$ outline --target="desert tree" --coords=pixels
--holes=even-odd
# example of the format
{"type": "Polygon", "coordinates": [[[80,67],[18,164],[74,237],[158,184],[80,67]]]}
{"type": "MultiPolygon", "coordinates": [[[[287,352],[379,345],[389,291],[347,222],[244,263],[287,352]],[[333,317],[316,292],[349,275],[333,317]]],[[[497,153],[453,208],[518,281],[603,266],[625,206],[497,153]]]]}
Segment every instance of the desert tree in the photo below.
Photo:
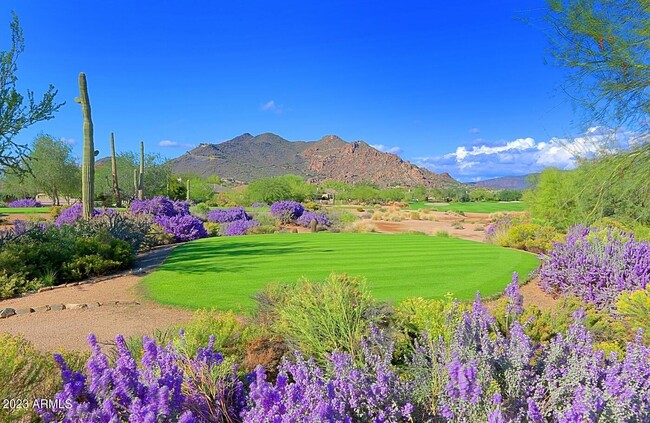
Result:
{"type": "Polygon", "coordinates": [[[585,126],[606,125],[612,128],[623,127],[635,132],[638,137],[647,139],[650,121],[650,0],[548,0],[549,8],[546,18],[550,28],[551,53],[555,63],[566,68],[568,72],[564,89],[587,114],[585,126]]]}
{"type": "Polygon", "coordinates": [[[36,100],[32,91],[28,90],[25,97],[16,90],[17,74],[17,61],[24,48],[23,32],[16,14],[12,12],[13,18],[11,24],[11,47],[6,51],[0,51],[0,172],[6,173],[8,172],[23,175],[30,170],[25,159],[29,156],[29,145],[16,142],[15,137],[24,129],[38,122],[52,119],[54,114],[65,103],[55,103],[57,91],[51,84],[40,101],[36,100]]]}
{"type": "Polygon", "coordinates": [[[55,206],[60,204],[60,197],[69,198],[73,196],[78,196],[81,190],[81,175],[79,167],[72,152],[72,148],[62,140],[58,140],[49,135],[41,134],[35,140],[32,146],[32,152],[28,161],[32,174],[25,179],[31,181],[38,191],[47,194],[52,200],[55,206]]]}

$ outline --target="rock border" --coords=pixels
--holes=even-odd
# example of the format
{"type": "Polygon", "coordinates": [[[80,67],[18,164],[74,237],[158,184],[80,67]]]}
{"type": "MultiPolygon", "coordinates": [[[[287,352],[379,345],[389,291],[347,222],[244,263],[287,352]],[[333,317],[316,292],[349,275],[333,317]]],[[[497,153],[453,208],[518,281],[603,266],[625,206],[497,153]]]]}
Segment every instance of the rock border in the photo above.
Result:
{"type": "Polygon", "coordinates": [[[141,303],[136,301],[118,301],[93,302],[87,303],[78,303],[62,304],[62,303],[43,305],[37,307],[23,308],[12,308],[8,307],[0,309],[0,319],[3,319],[18,315],[47,312],[52,311],[74,310],[91,309],[100,307],[115,306],[126,306],[141,305],[141,303]]]}

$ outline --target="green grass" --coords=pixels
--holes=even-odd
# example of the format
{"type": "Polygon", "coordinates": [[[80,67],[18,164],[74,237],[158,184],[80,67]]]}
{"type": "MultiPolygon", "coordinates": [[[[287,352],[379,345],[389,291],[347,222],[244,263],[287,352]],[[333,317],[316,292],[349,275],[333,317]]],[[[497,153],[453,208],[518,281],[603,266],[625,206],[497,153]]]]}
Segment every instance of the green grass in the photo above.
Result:
{"type": "Polygon", "coordinates": [[[444,238],[403,234],[377,234],[313,233],[307,234],[281,234],[208,238],[178,246],[163,265],[143,280],[145,291],[154,301],[190,308],[215,307],[219,309],[250,310],[253,306],[252,296],[270,282],[294,282],[303,276],[313,280],[321,280],[333,272],[364,276],[373,295],[379,299],[397,302],[409,297],[440,298],[450,291],[459,299],[472,299],[478,290],[484,296],[501,292],[509,282],[513,271],[519,272],[523,280],[538,264],[537,258],[532,254],[491,245],[453,238],[444,238]]]}
{"type": "Polygon", "coordinates": [[[526,204],[523,202],[479,202],[449,203],[449,205],[443,206],[432,206],[422,202],[417,202],[415,203],[410,203],[409,208],[414,210],[429,209],[439,211],[448,211],[478,213],[512,212],[520,212],[526,210],[526,204]]]}
{"type": "Polygon", "coordinates": [[[20,208],[0,207],[0,214],[46,214],[50,212],[50,207],[30,207],[20,208]]]}

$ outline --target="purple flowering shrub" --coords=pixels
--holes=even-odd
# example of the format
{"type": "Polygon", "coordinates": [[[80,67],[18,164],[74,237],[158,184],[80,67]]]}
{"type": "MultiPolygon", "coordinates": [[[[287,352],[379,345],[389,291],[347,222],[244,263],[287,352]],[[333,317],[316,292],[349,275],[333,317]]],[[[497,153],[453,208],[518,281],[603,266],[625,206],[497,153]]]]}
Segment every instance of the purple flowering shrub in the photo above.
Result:
{"type": "Polygon", "coordinates": [[[249,215],[248,215],[243,207],[233,207],[226,209],[214,209],[209,212],[207,217],[209,222],[222,223],[227,223],[234,222],[240,220],[250,220],[253,218],[249,215]]]}
{"type": "Polygon", "coordinates": [[[246,235],[250,229],[259,226],[259,222],[255,220],[247,213],[243,207],[231,207],[227,209],[217,209],[213,210],[208,213],[208,222],[220,223],[219,232],[220,235],[227,236],[246,235]]]}
{"type": "Polygon", "coordinates": [[[225,223],[220,226],[219,233],[224,236],[228,236],[247,235],[248,231],[255,227],[259,226],[259,222],[255,220],[246,220],[242,219],[227,223],[225,223]]]}
{"type": "Polygon", "coordinates": [[[543,260],[540,270],[540,286],[548,293],[554,295],[574,295],[586,302],[595,304],[599,308],[612,307],[621,292],[645,289],[650,283],[650,242],[635,241],[634,235],[612,229],[596,229],[579,225],[571,228],[565,242],[555,243],[543,260]]]}
{"type": "Polygon", "coordinates": [[[595,347],[593,337],[585,327],[583,311],[576,312],[572,323],[566,333],[558,334],[549,344],[535,344],[525,332],[524,326],[516,320],[522,311],[518,285],[515,279],[506,291],[508,301],[509,325],[504,332],[499,330],[494,320],[478,297],[457,328],[450,343],[424,337],[424,341],[418,345],[408,367],[417,414],[421,420],[449,421],[528,422],[573,422],[648,421],[650,414],[650,348],[642,345],[640,337],[627,345],[627,352],[622,358],[613,353],[606,357],[604,352],[595,347]]]}
{"type": "Polygon", "coordinates": [[[188,215],[164,216],[154,216],[153,221],[164,229],[166,233],[173,235],[176,241],[181,242],[194,240],[207,237],[208,234],[201,220],[189,214],[188,215]]]}
{"type": "MultiPolygon", "coordinates": [[[[72,225],[81,219],[83,215],[83,207],[81,203],[76,203],[64,209],[63,209],[55,221],[55,225],[60,227],[62,225],[72,225]]],[[[93,210],[93,215],[96,216],[100,214],[100,211],[96,209],[93,210]]]]}
{"type": "Polygon", "coordinates": [[[201,238],[207,237],[208,234],[201,220],[191,215],[188,202],[173,201],[163,196],[156,196],[151,199],[145,200],[134,200],[130,209],[131,213],[138,214],[147,214],[153,216],[153,221],[158,225],[164,229],[166,233],[172,235],[177,242],[189,241],[201,238]]]}
{"type": "Polygon", "coordinates": [[[162,196],[157,196],[150,199],[140,200],[134,200],[131,205],[130,210],[133,213],[144,213],[156,216],[166,216],[168,217],[188,215],[190,214],[188,202],[173,201],[166,197],[162,196]]]}
{"type": "Polygon", "coordinates": [[[42,207],[42,204],[38,201],[34,199],[28,198],[23,198],[25,199],[21,199],[15,200],[6,205],[8,206],[6,207],[15,208],[23,208],[42,207]]]}
{"type": "Polygon", "coordinates": [[[316,223],[321,226],[328,227],[332,225],[327,215],[324,211],[320,212],[310,211],[304,211],[299,218],[296,219],[296,224],[305,227],[309,227],[312,221],[312,220],[316,220],[316,223]]]}
{"type": "Polygon", "coordinates": [[[250,387],[249,400],[252,406],[243,414],[244,422],[280,421],[285,422],[393,422],[410,421],[413,408],[407,399],[408,393],[406,385],[401,381],[391,365],[392,345],[378,342],[373,344],[374,338],[380,338],[379,332],[375,330],[369,341],[362,344],[362,352],[365,365],[358,365],[350,354],[334,352],[331,356],[326,370],[320,368],[313,359],[305,360],[299,352],[295,352],[295,361],[292,362],[285,358],[279,368],[280,372],[275,383],[268,382],[264,369],[259,365],[255,372],[255,378],[250,387]]]}
{"type": "Polygon", "coordinates": [[[304,211],[304,207],[301,203],[294,201],[286,200],[284,201],[274,202],[270,207],[270,212],[273,217],[279,220],[284,224],[292,223],[302,215],[304,211]]]}
{"type": "Polygon", "coordinates": [[[55,354],[55,360],[61,372],[64,388],[54,396],[60,406],[50,409],[40,409],[39,413],[45,422],[77,422],[81,421],[114,422],[197,422],[236,421],[244,407],[246,398],[243,385],[236,376],[236,368],[224,371],[220,367],[225,365],[221,355],[213,351],[213,336],[206,348],[200,348],[194,357],[189,357],[169,344],[165,347],[158,346],[154,340],[145,338],[143,342],[143,353],[140,365],[134,360],[122,335],[115,338],[118,356],[113,365],[102,351],[94,336],[90,334],[89,340],[93,353],[86,365],[86,374],[70,370],[61,355],[55,354]]]}

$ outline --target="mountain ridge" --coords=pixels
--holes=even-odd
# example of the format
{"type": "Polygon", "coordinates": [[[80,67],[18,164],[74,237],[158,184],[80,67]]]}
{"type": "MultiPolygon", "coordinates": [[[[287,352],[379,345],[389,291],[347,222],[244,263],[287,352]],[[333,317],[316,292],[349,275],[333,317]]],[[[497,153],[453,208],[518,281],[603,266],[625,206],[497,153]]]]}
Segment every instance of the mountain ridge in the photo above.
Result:
{"type": "Polygon", "coordinates": [[[335,135],[326,135],[316,141],[289,141],[273,133],[265,133],[254,136],[249,133],[244,133],[232,139],[218,144],[203,143],[179,157],[169,161],[174,173],[197,173],[203,176],[218,175],[223,178],[230,178],[247,183],[260,178],[281,176],[290,173],[302,176],[313,182],[328,180],[338,180],[349,183],[366,182],[377,184],[382,187],[422,185],[433,188],[439,188],[462,185],[446,173],[438,174],[417,166],[394,154],[381,152],[363,141],[348,142],[335,135]]]}

